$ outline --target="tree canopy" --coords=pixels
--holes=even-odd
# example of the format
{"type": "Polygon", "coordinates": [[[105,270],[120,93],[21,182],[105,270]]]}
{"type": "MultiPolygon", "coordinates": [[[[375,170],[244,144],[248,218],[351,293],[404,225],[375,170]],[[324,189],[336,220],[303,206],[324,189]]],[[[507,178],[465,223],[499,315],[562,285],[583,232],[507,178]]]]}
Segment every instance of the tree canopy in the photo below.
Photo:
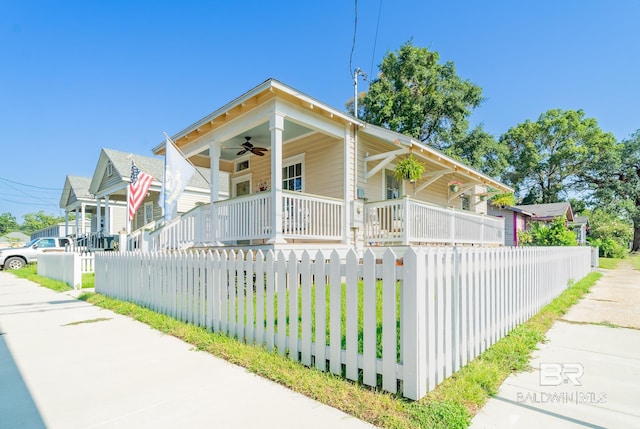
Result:
{"type": "Polygon", "coordinates": [[[15,217],[10,213],[6,212],[1,214],[0,215],[0,236],[18,229],[19,227],[15,217]]]}
{"type": "Polygon", "coordinates": [[[378,77],[371,82],[368,91],[362,98],[359,111],[365,121],[408,135],[474,167],[490,175],[499,175],[506,165],[506,151],[493,137],[479,126],[469,132],[468,118],[474,109],[482,103],[482,91],[480,87],[457,76],[453,62],[439,63],[439,54],[413,45],[410,40],[399,48],[398,52],[389,52],[380,64],[378,77]]]}
{"type": "Polygon", "coordinates": [[[576,189],[582,183],[580,177],[604,156],[615,149],[616,142],[613,135],[602,131],[594,118],[586,118],[583,111],[554,109],[542,114],[535,123],[528,120],[509,129],[500,139],[509,149],[509,166],[503,176],[528,203],[548,203],[562,201],[561,192],[570,186],[576,189]]]}
{"type": "Polygon", "coordinates": [[[24,221],[21,228],[25,233],[30,233],[38,230],[43,229],[56,224],[64,220],[64,218],[47,214],[42,210],[35,213],[28,213],[23,216],[24,221]]]}
{"type": "Polygon", "coordinates": [[[629,220],[633,223],[633,238],[632,251],[640,251],[640,129],[602,156],[587,169],[581,173],[582,181],[591,188],[594,198],[603,206],[629,220]]]}

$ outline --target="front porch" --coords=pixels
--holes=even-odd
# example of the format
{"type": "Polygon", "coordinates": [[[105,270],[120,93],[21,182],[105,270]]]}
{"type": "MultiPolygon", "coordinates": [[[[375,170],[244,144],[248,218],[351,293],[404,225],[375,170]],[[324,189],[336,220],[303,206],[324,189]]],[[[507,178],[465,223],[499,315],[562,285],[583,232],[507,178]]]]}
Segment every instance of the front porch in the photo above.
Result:
{"type": "Polygon", "coordinates": [[[270,244],[323,244],[346,245],[350,242],[356,242],[356,247],[435,244],[440,245],[502,245],[504,238],[504,219],[451,208],[446,208],[414,200],[408,197],[378,202],[356,202],[348,208],[342,200],[283,190],[281,222],[273,222],[272,211],[273,194],[265,192],[202,205],[197,207],[150,233],[151,248],[155,250],[178,249],[208,246],[258,246],[270,244]],[[350,225],[345,225],[345,210],[352,212],[350,225]],[[281,236],[284,241],[276,239],[281,236]]]}

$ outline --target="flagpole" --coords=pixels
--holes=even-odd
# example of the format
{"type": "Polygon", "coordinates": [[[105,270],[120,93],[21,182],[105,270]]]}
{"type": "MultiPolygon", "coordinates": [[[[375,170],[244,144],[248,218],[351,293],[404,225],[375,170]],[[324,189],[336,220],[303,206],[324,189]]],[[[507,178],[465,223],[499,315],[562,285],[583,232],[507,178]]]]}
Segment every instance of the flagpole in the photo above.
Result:
{"type": "MultiPolygon", "coordinates": [[[[126,188],[127,190],[126,199],[127,197],[127,206],[126,210],[127,210],[126,216],[127,218],[126,229],[127,235],[130,234],[131,230],[131,224],[133,219],[131,218],[130,213],[130,185],[130,181],[126,188]]],[[[132,164],[133,166],[133,162],[132,160],[132,164]]]]}
{"type": "MultiPolygon", "coordinates": [[[[185,155],[177,146],[173,141],[168,135],[166,132],[163,132],[166,138],[166,141],[173,145],[173,146],[184,159],[192,165],[197,173],[205,180],[207,184],[210,184],[210,180],[202,174],[199,170],[185,155]]],[[[166,167],[166,146],[165,148],[165,169],[166,167]]]]}

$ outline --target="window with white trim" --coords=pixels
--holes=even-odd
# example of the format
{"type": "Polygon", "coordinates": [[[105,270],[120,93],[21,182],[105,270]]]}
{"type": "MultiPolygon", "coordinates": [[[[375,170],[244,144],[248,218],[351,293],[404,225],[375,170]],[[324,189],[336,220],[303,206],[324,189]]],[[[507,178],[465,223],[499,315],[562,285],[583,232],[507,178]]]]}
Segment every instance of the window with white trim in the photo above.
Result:
{"type": "Polygon", "coordinates": [[[111,177],[113,174],[113,165],[111,161],[108,161],[107,165],[106,170],[107,177],[111,177]]]}
{"type": "Polygon", "coordinates": [[[300,155],[283,160],[282,175],[282,186],[283,190],[287,190],[300,192],[304,192],[304,154],[300,155]]]}
{"type": "Polygon", "coordinates": [[[145,225],[153,221],[153,202],[145,202],[144,205],[144,223],[145,225]]]}

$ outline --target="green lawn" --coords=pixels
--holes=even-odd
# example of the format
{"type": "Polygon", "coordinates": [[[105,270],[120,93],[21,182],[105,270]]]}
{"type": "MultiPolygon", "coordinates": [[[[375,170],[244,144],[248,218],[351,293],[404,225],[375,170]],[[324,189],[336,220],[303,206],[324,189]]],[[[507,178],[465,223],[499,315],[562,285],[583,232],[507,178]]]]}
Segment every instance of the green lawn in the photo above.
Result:
{"type": "MultiPolygon", "coordinates": [[[[61,281],[55,280],[37,275],[37,264],[29,264],[20,269],[8,271],[16,276],[30,280],[55,291],[61,292],[73,289],[69,285],[61,281]]],[[[94,273],[86,273],[82,275],[82,288],[94,288],[94,273]]]]}

